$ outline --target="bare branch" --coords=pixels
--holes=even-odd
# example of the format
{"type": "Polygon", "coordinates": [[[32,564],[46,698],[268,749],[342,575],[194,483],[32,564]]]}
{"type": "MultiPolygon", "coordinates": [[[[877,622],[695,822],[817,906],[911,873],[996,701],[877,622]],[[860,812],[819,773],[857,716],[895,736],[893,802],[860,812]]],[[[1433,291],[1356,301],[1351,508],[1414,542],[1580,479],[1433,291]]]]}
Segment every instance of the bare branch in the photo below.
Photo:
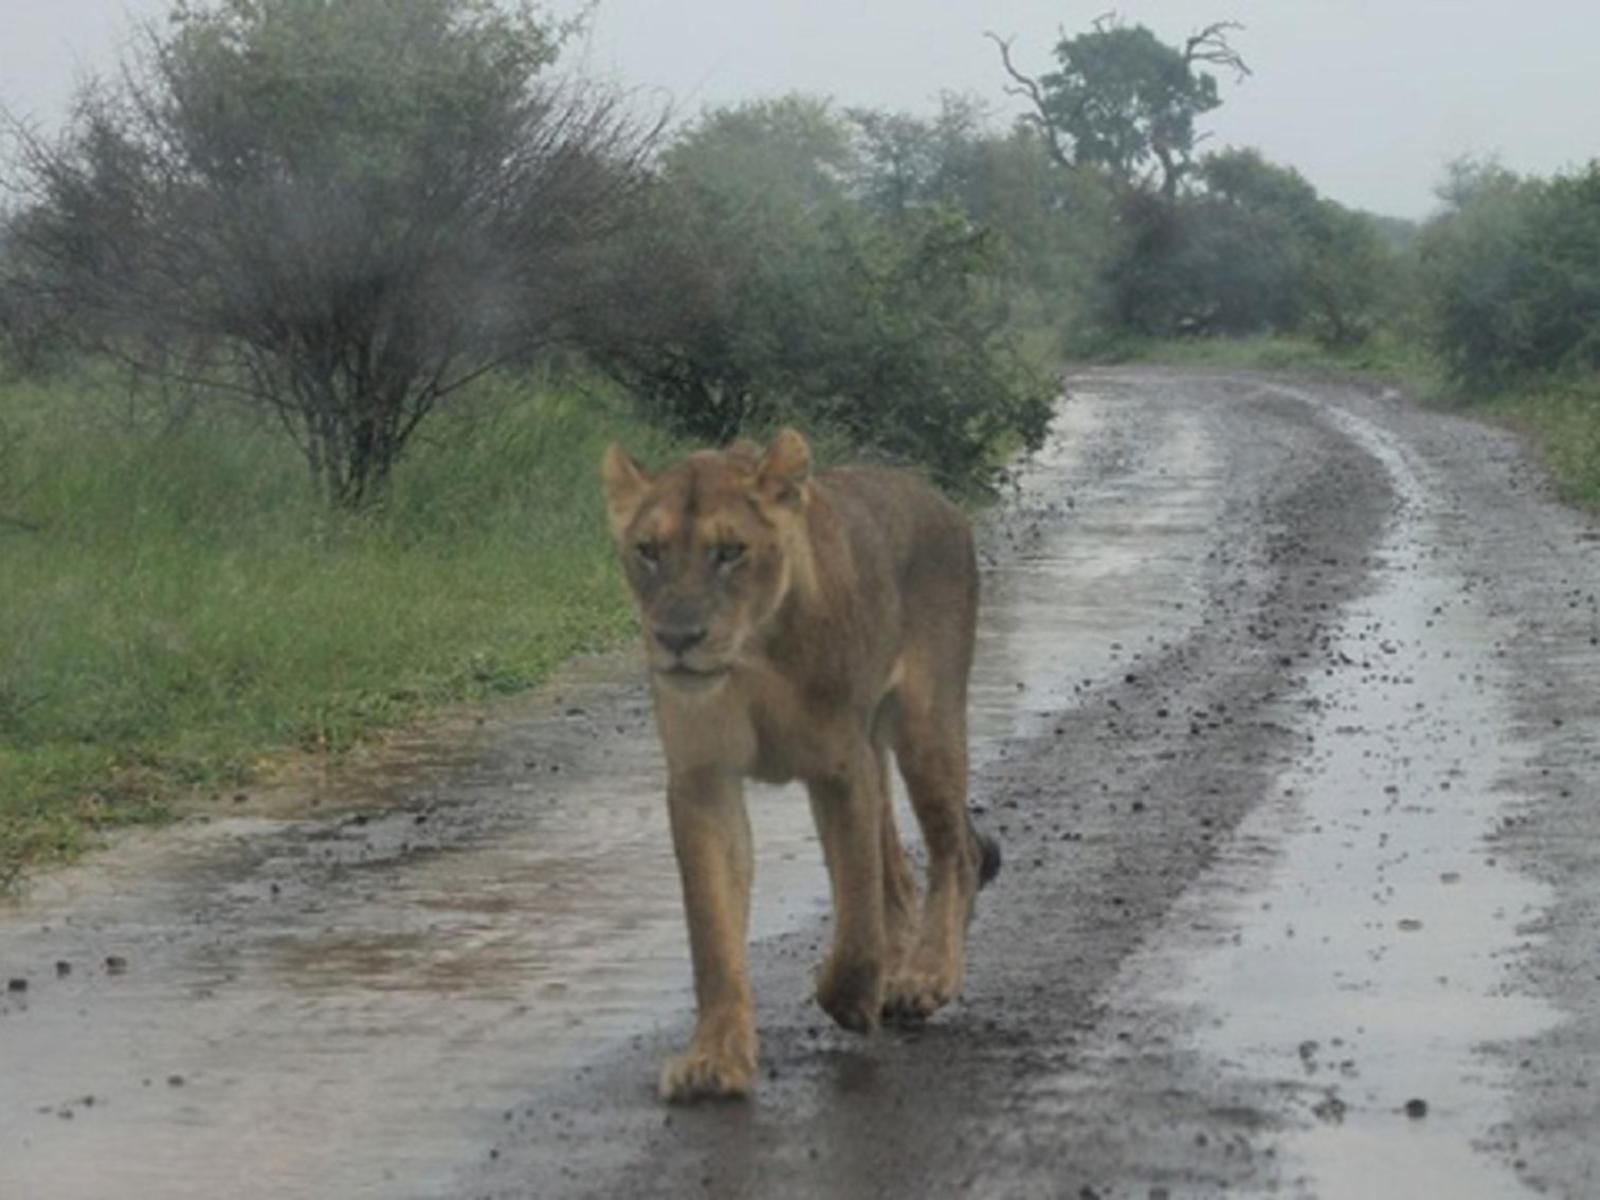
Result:
{"type": "Polygon", "coordinates": [[[1249,76],[1252,72],[1239,53],[1229,44],[1227,36],[1230,31],[1242,31],[1245,27],[1242,23],[1231,21],[1221,21],[1205,26],[1186,40],[1184,51],[1184,59],[1186,63],[1204,62],[1233,69],[1237,81],[1249,76]]]}
{"type": "Polygon", "coordinates": [[[1015,86],[1007,87],[1006,93],[1028,99],[1035,111],[1026,115],[1026,119],[1038,128],[1043,135],[1047,149],[1054,161],[1065,169],[1075,165],[1061,143],[1057,126],[1051,119],[1043,90],[1036,79],[1024,74],[1014,65],[1010,51],[1013,38],[1001,38],[998,34],[986,30],[983,35],[997,46],[1004,69],[1015,82],[1015,86]]]}
{"type": "Polygon", "coordinates": [[[153,379],[161,379],[169,382],[216,392],[223,392],[255,400],[268,399],[268,393],[256,388],[241,385],[229,379],[217,376],[191,374],[187,370],[145,358],[129,352],[124,347],[108,342],[97,347],[101,352],[135,372],[153,379]]]}

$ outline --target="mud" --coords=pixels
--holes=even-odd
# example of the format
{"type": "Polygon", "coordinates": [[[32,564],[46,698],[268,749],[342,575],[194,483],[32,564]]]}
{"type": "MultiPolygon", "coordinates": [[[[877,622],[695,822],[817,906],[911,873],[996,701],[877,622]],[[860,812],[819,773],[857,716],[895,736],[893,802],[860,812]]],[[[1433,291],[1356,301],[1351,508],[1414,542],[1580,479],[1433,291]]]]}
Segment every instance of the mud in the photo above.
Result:
{"type": "Polygon", "coordinates": [[[1592,524],[1555,504],[1514,438],[1356,388],[1258,377],[1148,371],[1097,372],[1074,380],[1052,442],[984,532],[985,608],[975,692],[973,798],[1005,845],[1007,871],[983,898],[963,1000],[924,1028],[860,1039],[833,1029],[808,998],[810,969],[825,941],[825,883],[803,798],[788,790],[752,793],[758,849],[754,973],[766,1075],[753,1104],[663,1111],[650,1091],[656,1062],[688,1034],[688,965],[646,702],[627,656],[584,662],[537,698],[418,736],[370,761],[237,804],[227,819],[128,839],[87,866],[41,879],[0,929],[0,1197],[931,1196],[1480,1196],[1600,1194],[1600,1005],[1596,667],[1600,584],[1592,524]]]}

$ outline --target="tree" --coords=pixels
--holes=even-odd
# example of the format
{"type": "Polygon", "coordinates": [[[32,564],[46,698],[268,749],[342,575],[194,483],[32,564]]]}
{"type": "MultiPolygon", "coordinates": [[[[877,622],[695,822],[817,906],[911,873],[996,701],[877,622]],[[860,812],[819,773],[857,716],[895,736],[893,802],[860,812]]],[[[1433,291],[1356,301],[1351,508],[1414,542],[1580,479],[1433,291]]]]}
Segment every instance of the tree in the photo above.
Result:
{"type": "Polygon", "coordinates": [[[1193,174],[1197,184],[1173,201],[1146,191],[1126,194],[1121,205],[1124,241],[1106,273],[1116,329],[1154,336],[1304,332],[1333,348],[1347,347],[1363,340],[1375,327],[1386,289],[1396,282],[1395,258],[1374,221],[1322,197],[1296,170],[1268,162],[1254,149],[1230,149],[1202,158],[1193,174]]]}
{"type": "Polygon", "coordinates": [[[612,303],[594,311],[584,340],[591,357],[627,385],[651,417],[697,439],[720,441],[785,419],[841,434],[859,451],[923,465],[944,485],[980,490],[993,482],[999,450],[1012,443],[1038,444],[1050,415],[1051,387],[1027,367],[1006,334],[1006,257],[997,238],[949,204],[928,201],[876,210],[851,195],[864,170],[854,155],[850,128],[819,101],[790,97],[711,112],[666,150],[645,214],[607,260],[612,303]]]}
{"type": "Polygon", "coordinates": [[[1314,189],[1295,171],[1270,164],[1255,150],[1229,150],[1203,158],[1193,174],[1198,186],[1175,207],[1182,240],[1171,257],[1171,271],[1180,282],[1169,290],[1178,297],[1177,327],[1192,333],[1234,335],[1292,329],[1300,320],[1303,299],[1299,290],[1305,236],[1319,200],[1314,189]]]}
{"type": "Polygon", "coordinates": [[[1521,178],[1495,163],[1466,160],[1453,164],[1439,193],[1446,206],[1425,228],[1421,242],[1423,284],[1431,313],[1432,340],[1457,382],[1474,389],[1494,389],[1527,375],[1600,369],[1600,163],[1549,179],[1521,178]]]}
{"type": "Polygon", "coordinates": [[[1054,51],[1059,68],[1036,79],[1021,72],[1012,61],[1009,41],[988,33],[999,49],[1003,66],[1016,85],[1010,90],[1032,106],[1027,118],[1038,129],[1060,166],[1098,166],[1124,189],[1147,189],[1157,177],[1159,195],[1172,200],[1192,168],[1193,151],[1201,138],[1195,120],[1221,105],[1215,76],[1201,68],[1203,63],[1229,67],[1242,79],[1250,70],[1228,41],[1228,33],[1241,27],[1228,21],[1208,25],[1187,39],[1181,48],[1164,44],[1144,25],[1127,26],[1111,14],[1097,20],[1088,32],[1058,41],[1054,51]]]}
{"type": "Polygon", "coordinates": [[[829,237],[852,216],[843,183],[850,160],[849,134],[822,100],[795,95],[712,110],[668,145],[627,235],[596,263],[605,302],[587,312],[580,339],[592,359],[640,398],[648,416],[692,437],[721,443],[772,418],[781,374],[799,344],[833,325],[838,258],[829,237]]]}
{"type": "Polygon", "coordinates": [[[849,110],[847,115],[854,132],[852,192],[874,212],[898,217],[920,206],[953,203],[973,213],[974,192],[984,186],[986,159],[993,137],[988,128],[988,115],[980,100],[947,91],[940,96],[938,111],[931,119],[907,113],[858,108],[849,110]]]}
{"type": "Polygon", "coordinates": [[[60,327],[59,314],[34,301],[19,250],[19,236],[26,216],[0,209],[0,379],[13,370],[38,374],[53,362],[64,342],[60,327]]]}
{"type": "Polygon", "coordinates": [[[1429,310],[1430,338],[1454,381],[1470,388],[1496,387],[1535,364],[1526,332],[1531,325],[1526,300],[1532,289],[1534,263],[1527,251],[1540,181],[1520,177],[1495,163],[1460,160],[1451,164],[1438,194],[1445,208],[1426,225],[1419,246],[1423,290],[1429,310]]]}
{"type": "Polygon", "coordinates": [[[1184,208],[1188,184],[1196,172],[1195,152],[1206,136],[1197,128],[1199,118],[1221,106],[1217,80],[1206,66],[1230,67],[1240,79],[1250,71],[1228,38],[1238,25],[1219,21],[1197,31],[1179,46],[1167,45],[1143,25],[1127,26],[1112,13],[1097,20],[1087,32],[1060,38],[1054,48],[1057,70],[1035,77],[1022,72],[1013,59],[1010,41],[989,32],[1012,84],[1010,92],[1026,101],[1029,110],[1020,119],[1064,175],[1097,175],[1114,196],[1108,221],[1091,211],[1091,224],[1106,229],[1093,288],[1079,289],[1097,315],[1087,324],[1101,336],[1128,333],[1161,335],[1217,329],[1229,323],[1229,305],[1204,287],[1206,274],[1230,265],[1230,246],[1248,235],[1239,213],[1219,212],[1209,226],[1184,208]]]}
{"type": "Polygon", "coordinates": [[[1015,282],[1015,305],[1029,309],[1020,319],[1028,327],[1071,330],[1074,349],[1081,342],[1086,313],[1097,307],[1101,270],[1117,243],[1113,194],[1100,173],[1088,168],[1061,169],[1052,159],[1039,133],[1027,124],[996,131],[983,104],[971,98],[946,92],[933,116],[855,109],[847,114],[855,130],[855,165],[849,178],[850,194],[876,216],[902,222],[939,205],[954,209],[993,235],[1007,278],[1015,282]]]}
{"type": "Polygon", "coordinates": [[[1336,350],[1362,344],[1372,335],[1381,316],[1394,314],[1397,306],[1387,298],[1402,287],[1397,253],[1387,243],[1384,229],[1367,214],[1347,209],[1325,198],[1318,203],[1318,220],[1313,228],[1301,268],[1302,326],[1323,345],[1336,350]]]}
{"type": "Polygon", "coordinates": [[[1528,226],[1528,250],[1534,264],[1533,293],[1529,298],[1531,358],[1541,367],[1600,370],[1600,161],[1592,161],[1585,169],[1556,175],[1535,198],[1535,213],[1528,226]]]}
{"type": "Polygon", "coordinates": [[[650,137],[622,116],[615,98],[543,78],[569,30],[487,0],[179,0],[165,35],[151,31],[119,83],[85,90],[66,135],[57,143],[22,134],[25,180],[33,206],[15,233],[28,287],[41,303],[71,314],[87,337],[138,365],[222,388],[268,408],[300,445],[316,478],[334,504],[356,508],[377,498],[415,429],[444,398],[496,363],[528,352],[561,332],[586,249],[614,228],[650,137]]]}

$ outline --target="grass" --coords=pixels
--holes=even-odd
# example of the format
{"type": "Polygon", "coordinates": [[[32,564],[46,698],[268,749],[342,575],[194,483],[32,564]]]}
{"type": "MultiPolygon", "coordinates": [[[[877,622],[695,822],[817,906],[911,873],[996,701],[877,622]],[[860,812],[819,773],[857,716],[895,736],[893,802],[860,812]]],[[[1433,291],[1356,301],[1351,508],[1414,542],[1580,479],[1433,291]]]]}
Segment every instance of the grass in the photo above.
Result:
{"type": "Polygon", "coordinates": [[[1529,435],[1540,447],[1563,498],[1588,508],[1600,510],[1600,376],[1575,376],[1529,384],[1500,394],[1474,405],[1492,419],[1529,435]]]}
{"type": "Polygon", "coordinates": [[[296,449],[242,411],[204,408],[186,414],[177,400],[134,391],[109,376],[86,373],[45,383],[0,382],[0,885],[29,865],[72,858],[106,826],[164,820],[181,796],[237,786],[295,749],[335,752],[433,707],[528,688],[577,651],[614,641],[629,625],[625,597],[615,575],[595,476],[602,445],[618,436],[650,458],[669,448],[613,402],[587,388],[504,378],[488,381],[424,427],[382,513],[336,520],[318,500],[296,449]]]}

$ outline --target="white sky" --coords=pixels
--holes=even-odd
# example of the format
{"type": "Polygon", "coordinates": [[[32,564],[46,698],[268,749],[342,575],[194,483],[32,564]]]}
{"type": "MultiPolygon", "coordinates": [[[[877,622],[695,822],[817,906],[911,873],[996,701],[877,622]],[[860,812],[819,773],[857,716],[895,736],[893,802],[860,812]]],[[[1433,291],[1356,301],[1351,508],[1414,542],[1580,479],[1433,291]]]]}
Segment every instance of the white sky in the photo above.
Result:
{"type": "MultiPolygon", "coordinates": [[[[1224,79],[1225,106],[1210,118],[1214,145],[1254,145],[1273,160],[1297,166],[1319,189],[1341,202],[1403,216],[1423,216],[1444,163],[1461,153],[1496,153],[1513,169],[1546,174],[1600,157],[1600,0],[1168,0],[1124,0],[1117,8],[1129,21],[1146,23],[1167,41],[1177,41],[1210,20],[1236,19],[1248,27],[1233,38],[1256,74],[1239,87],[1224,79]]],[[[831,95],[844,104],[927,111],[940,89],[966,91],[1007,106],[1002,72],[984,29],[1015,36],[1015,56],[1024,70],[1047,71],[1059,28],[1077,33],[1112,5],[1112,0],[602,0],[582,55],[589,68],[622,83],[671,97],[680,110],[794,90],[831,95]]],[[[0,103],[48,121],[57,119],[82,72],[108,68],[133,19],[161,16],[168,0],[0,0],[0,103]]],[[[555,11],[572,11],[576,0],[554,0],[555,11]]]]}

